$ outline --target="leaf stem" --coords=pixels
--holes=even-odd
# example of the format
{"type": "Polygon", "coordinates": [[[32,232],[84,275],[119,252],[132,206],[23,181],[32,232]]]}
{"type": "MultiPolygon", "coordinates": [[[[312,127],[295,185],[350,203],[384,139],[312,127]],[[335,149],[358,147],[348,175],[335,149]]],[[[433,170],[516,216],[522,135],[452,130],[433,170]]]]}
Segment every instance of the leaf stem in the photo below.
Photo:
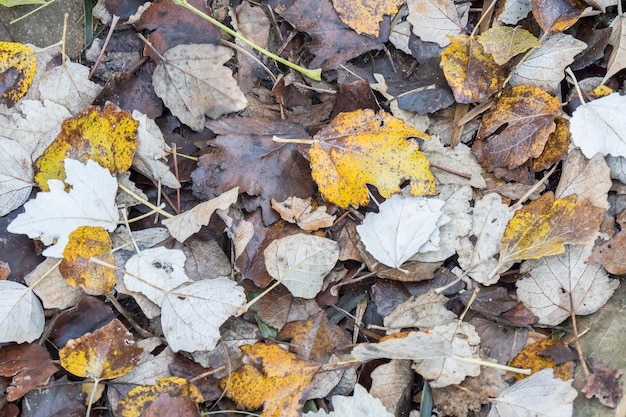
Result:
{"type": "Polygon", "coordinates": [[[494,363],[472,358],[461,357],[456,355],[451,355],[452,359],[468,363],[477,364],[503,370],[522,374],[527,375],[531,375],[531,369],[525,369],[512,367],[498,364],[499,363],[494,363]]]}
{"type": "Polygon", "coordinates": [[[243,42],[252,48],[265,55],[299,72],[309,78],[315,81],[321,81],[322,68],[312,69],[307,69],[292,63],[284,59],[257,45],[233,30],[224,25],[220,22],[204,13],[192,5],[186,0],[173,0],[174,3],[185,8],[190,11],[206,20],[220,29],[243,42]]]}
{"type": "Polygon", "coordinates": [[[277,136],[273,136],[272,139],[274,142],[281,143],[291,143],[304,144],[311,145],[316,142],[316,140],[310,139],[297,139],[281,138],[277,136]]]}
{"type": "Polygon", "coordinates": [[[162,208],[155,205],[144,199],[122,184],[118,182],[118,187],[125,192],[140,202],[153,210],[158,213],[168,218],[174,217],[175,216],[163,210],[162,208]]]}

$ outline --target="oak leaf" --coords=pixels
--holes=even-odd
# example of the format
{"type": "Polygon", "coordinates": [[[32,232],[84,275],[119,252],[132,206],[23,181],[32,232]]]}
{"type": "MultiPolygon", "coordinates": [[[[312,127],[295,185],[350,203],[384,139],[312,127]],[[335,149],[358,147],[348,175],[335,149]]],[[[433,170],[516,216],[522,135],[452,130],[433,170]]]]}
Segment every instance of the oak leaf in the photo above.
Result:
{"type": "Polygon", "coordinates": [[[533,15],[545,33],[553,33],[562,32],[574,24],[581,16],[586,9],[591,9],[587,4],[580,0],[531,0],[531,6],[533,15]]]}
{"type": "Polygon", "coordinates": [[[369,109],[339,114],[321,131],[314,138],[314,142],[309,151],[313,179],[317,183],[324,198],[341,207],[364,205],[370,200],[366,184],[374,185],[383,197],[388,198],[393,194],[400,192],[399,184],[404,180],[410,180],[409,194],[413,196],[432,194],[436,188],[427,158],[420,152],[417,144],[405,139],[410,136],[428,140],[428,135],[408,126],[402,121],[383,112],[377,113],[369,109]]]}
{"type": "Polygon", "coordinates": [[[12,378],[9,386],[5,388],[6,396],[6,401],[15,401],[38,386],[47,383],[51,375],[59,370],[52,360],[48,351],[43,347],[37,344],[4,345],[0,350],[0,376],[12,378]]]}
{"type": "Polygon", "coordinates": [[[540,157],[550,134],[557,128],[554,120],[561,112],[559,100],[538,88],[526,86],[516,86],[503,92],[489,111],[484,115],[477,135],[478,139],[488,139],[481,150],[481,155],[483,164],[512,169],[524,164],[528,159],[540,157]]]}
{"type": "Polygon", "coordinates": [[[288,352],[276,344],[268,345],[261,343],[251,345],[242,346],[241,349],[257,366],[249,364],[244,365],[220,381],[220,387],[225,391],[226,395],[232,399],[239,405],[249,410],[255,410],[263,406],[262,417],[295,417],[300,416],[304,392],[320,366],[300,359],[295,354],[288,352]]]}
{"type": "Polygon", "coordinates": [[[478,42],[482,45],[485,52],[493,55],[495,62],[499,65],[505,65],[511,58],[532,48],[539,48],[541,44],[536,37],[526,30],[519,27],[497,26],[489,29],[477,38],[478,42]]]}
{"type": "Polygon", "coordinates": [[[388,411],[378,398],[372,396],[361,384],[356,384],[354,388],[354,394],[350,397],[336,395],[332,396],[333,412],[327,412],[322,409],[315,412],[304,413],[304,417],[392,417],[395,415],[388,411]]]}
{"type": "MultiPolygon", "coordinates": [[[[123,417],[139,417],[145,415],[146,411],[162,397],[167,396],[171,399],[183,397],[197,403],[203,402],[203,398],[197,387],[183,378],[171,376],[173,377],[158,378],[155,384],[147,386],[141,385],[134,388],[129,391],[127,397],[120,402],[116,411],[123,417]]],[[[177,410],[176,416],[186,416],[191,414],[183,413],[184,408],[177,410]]],[[[195,414],[190,415],[197,415],[198,411],[196,407],[195,414]]]]}
{"type": "Polygon", "coordinates": [[[485,101],[502,87],[506,77],[506,70],[495,62],[493,55],[485,52],[481,44],[474,39],[464,35],[449,36],[451,43],[441,54],[441,64],[445,77],[453,92],[455,98],[458,103],[472,103],[485,101]]]}
{"type": "Polygon", "coordinates": [[[450,39],[447,38],[448,35],[457,35],[463,32],[468,21],[469,9],[469,3],[456,3],[450,0],[409,0],[407,3],[409,10],[409,14],[406,20],[412,24],[414,34],[419,37],[422,41],[438,43],[440,47],[444,47],[450,44],[450,39]]]}
{"type": "Polygon", "coordinates": [[[370,35],[378,37],[380,33],[379,27],[379,23],[383,21],[383,16],[396,13],[398,9],[404,2],[403,0],[387,0],[383,1],[375,0],[362,0],[358,1],[346,0],[333,0],[333,5],[341,21],[353,29],[356,33],[370,35]]]}
{"type": "Polygon", "coordinates": [[[36,66],[36,56],[34,51],[26,45],[20,43],[10,42],[0,42],[0,78],[2,82],[0,86],[0,102],[12,107],[16,102],[26,94],[32,83],[35,74],[36,66]]]}

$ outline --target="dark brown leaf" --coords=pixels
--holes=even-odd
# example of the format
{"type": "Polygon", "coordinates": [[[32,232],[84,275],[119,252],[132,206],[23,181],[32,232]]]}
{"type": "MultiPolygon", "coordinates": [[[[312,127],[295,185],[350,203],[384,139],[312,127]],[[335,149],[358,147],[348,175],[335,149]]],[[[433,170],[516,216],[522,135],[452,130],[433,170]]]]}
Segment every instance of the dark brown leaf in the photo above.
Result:
{"type": "Polygon", "coordinates": [[[588,5],[580,0],[531,0],[531,6],[533,15],[545,33],[552,33],[561,32],[573,25],[579,18],[588,5]]]}
{"type": "Polygon", "coordinates": [[[59,370],[54,364],[47,350],[41,346],[36,344],[22,344],[5,346],[0,349],[0,376],[8,377],[12,378],[11,384],[7,389],[7,401],[14,401],[20,398],[33,389],[48,382],[50,376],[59,370]]]}

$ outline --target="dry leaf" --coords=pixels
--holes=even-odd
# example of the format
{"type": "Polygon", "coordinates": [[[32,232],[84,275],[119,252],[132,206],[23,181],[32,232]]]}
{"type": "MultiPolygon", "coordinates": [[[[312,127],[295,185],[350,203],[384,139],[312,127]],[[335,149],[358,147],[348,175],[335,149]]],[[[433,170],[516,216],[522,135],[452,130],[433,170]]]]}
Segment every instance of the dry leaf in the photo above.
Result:
{"type": "Polygon", "coordinates": [[[609,40],[609,44],[614,46],[608,61],[606,74],[602,81],[602,85],[611,77],[621,70],[626,67],[626,18],[622,15],[618,15],[611,24],[612,31],[609,40]]]}
{"type": "MultiPolygon", "coordinates": [[[[576,366],[574,361],[578,359],[577,353],[568,346],[562,340],[544,339],[527,345],[510,361],[509,366],[526,369],[530,369],[533,374],[543,369],[552,368],[554,371],[554,376],[563,380],[573,379],[576,366]]],[[[522,374],[517,374],[514,380],[520,380],[528,377],[522,374]]]]}
{"type": "Polygon", "coordinates": [[[469,185],[473,188],[478,189],[486,188],[486,182],[482,175],[485,172],[475,158],[471,156],[471,150],[467,145],[460,143],[453,148],[449,146],[445,146],[435,139],[425,143],[422,148],[424,153],[431,164],[431,170],[438,183],[446,185],[454,184],[461,185],[469,185]],[[470,175],[469,179],[463,176],[456,175],[454,172],[460,170],[463,174],[470,175]]]}
{"type": "Polygon", "coordinates": [[[541,44],[536,37],[526,30],[519,27],[497,26],[489,29],[477,38],[478,42],[482,45],[485,52],[493,55],[495,62],[499,65],[504,65],[513,57],[526,51],[532,48],[539,48],[541,44]]]}
{"type": "Polygon", "coordinates": [[[451,322],[456,318],[456,314],[445,308],[444,304],[450,300],[442,294],[437,294],[433,289],[427,292],[418,296],[413,296],[396,307],[391,314],[387,315],[384,319],[384,323],[387,333],[394,333],[404,328],[413,328],[426,329],[431,328],[451,322]]]}
{"type": "Polygon", "coordinates": [[[0,137],[0,153],[4,156],[0,162],[0,217],[3,217],[15,209],[23,205],[30,195],[32,187],[32,178],[33,172],[29,153],[16,141],[0,137]]]}
{"type": "Polygon", "coordinates": [[[357,383],[354,388],[354,392],[352,397],[348,397],[336,395],[332,397],[333,411],[329,413],[323,410],[319,410],[315,413],[311,412],[305,413],[303,417],[392,417],[395,415],[388,411],[378,398],[371,395],[365,388],[357,383]]]}
{"type": "Polygon", "coordinates": [[[31,289],[17,282],[5,280],[0,280],[0,290],[3,294],[0,298],[0,343],[18,342],[16,343],[31,342],[39,337],[43,333],[45,319],[43,309],[39,300],[33,293],[31,289]]]}
{"type": "Polygon", "coordinates": [[[154,71],[153,80],[154,90],[171,112],[183,122],[194,130],[199,131],[204,130],[205,116],[215,119],[225,114],[245,109],[248,103],[245,97],[232,76],[231,70],[222,65],[232,57],[232,52],[229,48],[208,44],[193,44],[191,45],[179,45],[167,50],[163,55],[165,59],[161,60],[154,71]]]}
{"type": "Polygon", "coordinates": [[[547,33],[553,33],[562,32],[574,24],[586,9],[590,9],[584,1],[576,0],[531,0],[532,13],[540,27],[547,33]]]}
{"type": "Polygon", "coordinates": [[[451,43],[447,36],[460,34],[464,31],[468,21],[469,9],[469,3],[461,3],[457,4],[451,0],[410,0],[407,2],[409,9],[409,14],[406,20],[412,24],[414,34],[424,41],[438,43],[440,47],[445,47],[451,43]]]}
{"type": "Polygon", "coordinates": [[[38,281],[38,284],[33,288],[33,292],[39,297],[45,309],[55,309],[64,310],[74,306],[84,297],[85,293],[80,287],[76,287],[70,286],[60,273],[57,266],[58,260],[53,258],[47,258],[23,278],[25,282],[29,286],[38,281]],[[45,279],[41,278],[45,275],[45,279]]]}
{"type": "Polygon", "coordinates": [[[383,21],[384,15],[390,15],[396,13],[398,9],[404,2],[403,0],[387,0],[383,1],[375,0],[361,0],[357,1],[349,0],[333,0],[333,6],[337,13],[340,20],[359,34],[366,34],[378,37],[380,33],[379,27],[379,23],[383,21]]]}
{"type": "Polygon", "coordinates": [[[371,373],[372,383],[370,390],[371,395],[380,400],[384,407],[395,415],[399,415],[410,401],[412,384],[415,375],[411,368],[411,360],[392,360],[389,362],[379,366],[371,373]]]}
{"type": "Polygon", "coordinates": [[[76,114],[92,104],[95,98],[100,92],[102,87],[88,79],[89,70],[86,66],[68,61],[45,72],[39,82],[40,99],[44,100],[48,99],[67,108],[72,114],[76,114]]]}
{"type": "Polygon", "coordinates": [[[35,74],[36,66],[36,56],[34,51],[28,46],[20,43],[12,42],[0,42],[0,77],[2,81],[2,85],[0,85],[0,103],[5,103],[9,108],[16,104],[16,102],[26,94],[32,83],[35,74]]]}
{"type": "Polygon", "coordinates": [[[328,214],[325,206],[320,206],[313,210],[311,198],[303,199],[293,196],[280,203],[273,199],[271,199],[272,208],[278,212],[283,220],[291,223],[295,223],[302,229],[308,231],[315,231],[321,228],[326,228],[332,226],[335,220],[336,216],[328,214]]]}
{"type": "Polygon", "coordinates": [[[5,390],[7,401],[15,401],[40,385],[46,384],[51,376],[59,370],[52,360],[48,351],[43,347],[37,344],[21,344],[19,345],[11,345],[0,347],[0,377],[11,377],[11,383],[5,390]]]}
{"type": "Polygon", "coordinates": [[[521,20],[526,18],[531,11],[531,4],[530,0],[505,0],[502,12],[498,16],[499,21],[505,24],[511,25],[515,25],[521,20]]]}
{"type": "MultiPolygon", "coordinates": [[[[150,406],[156,403],[160,397],[166,395],[170,398],[178,398],[183,397],[197,403],[203,402],[203,398],[197,387],[183,378],[175,377],[169,377],[165,378],[158,378],[155,384],[151,385],[141,385],[136,387],[129,391],[128,395],[118,405],[117,412],[123,417],[134,417],[149,416],[152,414],[146,413],[150,406]]],[[[178,417],[188,416],[181,408],[175,410],[178,417]]],[[[194,403],[195,413],[190,415],[197,415],[197,408],[194,403]]],[[[161,404],[162,409],[167,406],[161,404]]]]}
{"type": "Polygon", "coordinates": [[[561,198],[570,195],[575,194],[579,200],[583,200],[587,198],[595,206],[606,210],[610,207],[607,196],[612,185],[610,174],[610,170],[604,158],[601,154],[596,154],[589,160],[583,156],[582,152],[578,149],[574,149],[569,154],[563,167],[560,180],[555,193],[555,198],[561,198]]]}

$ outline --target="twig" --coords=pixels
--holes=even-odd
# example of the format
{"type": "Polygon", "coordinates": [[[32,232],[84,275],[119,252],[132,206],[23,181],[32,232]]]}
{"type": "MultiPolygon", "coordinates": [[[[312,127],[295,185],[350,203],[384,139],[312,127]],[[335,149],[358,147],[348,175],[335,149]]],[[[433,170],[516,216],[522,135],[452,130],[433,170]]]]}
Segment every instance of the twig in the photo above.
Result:
{"type": "Polygon", "coordinates": [[[102,46],[100,53],[88,75],[88,79],[91,79],[95,71],[99,65],[103,57],[114,30],[120,18],[119,16],[113,15],[112,21],[107,36],[103,45],[102,46]]]}

